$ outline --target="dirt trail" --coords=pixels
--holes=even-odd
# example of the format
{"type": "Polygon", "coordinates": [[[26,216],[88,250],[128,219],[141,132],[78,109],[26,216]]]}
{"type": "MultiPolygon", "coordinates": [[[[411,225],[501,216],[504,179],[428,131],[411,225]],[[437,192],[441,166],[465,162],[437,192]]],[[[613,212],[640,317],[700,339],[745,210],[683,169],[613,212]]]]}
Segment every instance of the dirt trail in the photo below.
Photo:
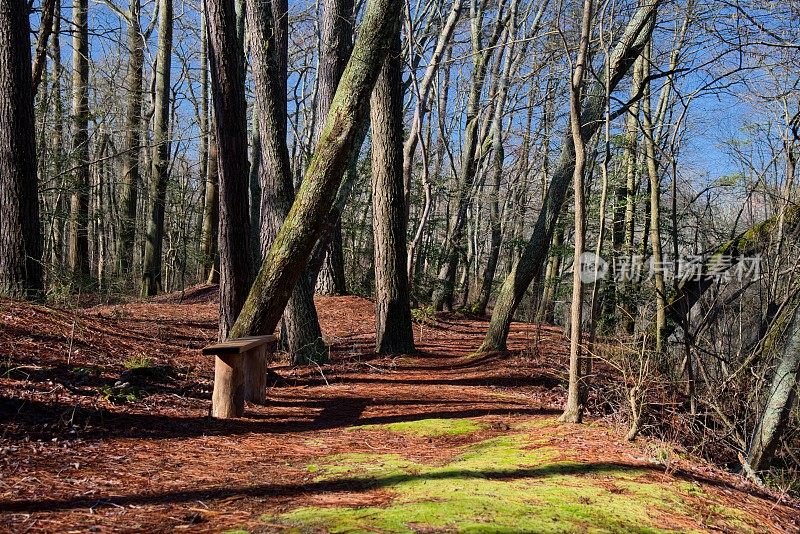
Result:
{"type": "MultiPolygon", "coordinates": [[[[736,531],[758,526],[778,532],[798,532],[798,509],[755,494],[740,479],[703,465],[667,455],[667,464],[654,443],[626,444],[619,431],[600,422],[579,426],[552,425],[564,395],[562,369],[567,349],[560,330],[515,324],[510,338],[511,356],[470,358],[486,330],[487,322],[444,314],[431,325],[415,325],[419,355],[382,358],[373,354],[373,310],[370,301],[353,297],[320,298],[317,302],[325,337],[332,345],[332,364],[299,371],[277,361],[266,407],[249,406],[244,420],[220,422],[207,418],[213,364],[197,350],[215,337],[217,312],[213,288],[197,287],[182,296],[74,311],[49,309],[0,300],[0,530],[25,532],[106,531],[217,531],[235,528],[268,532],[284,529],[319,530],[396,530],[385,510],[408,517],[419,512],[408,496],[431,481],[438,514],[453,503],[451,486],[441,486],[452,477],[462,484],[476,476],[502,494],[502,488],[547,475],[569,487],[572,480],[592,480],[606,501],[570,493],[586,508],[547,521],[567,521],[581,531],[600,519],[592,511],[657,488],[671,488],[669,496],[650,496],[666,502],[676,496],[682,506],[663,506],[651,519],[661,528],[736,531]],[[481,450],[491,464],[474,473],[481,450]],[[637,473],[637,480],[620,482],[623,472],[637,473]],[[352,516],[358,510],[371,510],[368,516],[352,516]]],[[[396,527],[424,531],[466,529],[445,517],[414,515],[421,518],[396,527]]],[[[608,522],[624,532],[629,522],[608,522]]]]}

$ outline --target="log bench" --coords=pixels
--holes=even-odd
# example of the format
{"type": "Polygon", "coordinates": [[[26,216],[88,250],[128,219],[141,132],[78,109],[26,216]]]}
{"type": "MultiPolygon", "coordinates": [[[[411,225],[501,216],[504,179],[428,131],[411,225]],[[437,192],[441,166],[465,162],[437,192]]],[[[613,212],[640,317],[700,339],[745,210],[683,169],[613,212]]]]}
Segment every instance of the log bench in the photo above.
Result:
{"type": "Polygon", "coordinates": [[[223,419],[241,417],[244,413],[245,401],[263,405],[266,401],[266,375],[269,358],[276,348],[278,338],[272,335],[239,338],[210,345],[202,349],[203,355],[215,355],[215,373],[212,399],[211,416],[223,419]]]}

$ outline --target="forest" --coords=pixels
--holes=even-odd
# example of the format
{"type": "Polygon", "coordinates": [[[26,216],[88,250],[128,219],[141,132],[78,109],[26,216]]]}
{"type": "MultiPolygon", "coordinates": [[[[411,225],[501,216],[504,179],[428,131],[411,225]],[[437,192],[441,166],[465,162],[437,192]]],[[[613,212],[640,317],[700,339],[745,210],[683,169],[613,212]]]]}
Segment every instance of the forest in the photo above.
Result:
{"type": "Polygon", "coordinates": [[[0,530],[11,532],[566,532],[800,532],[800,187],[800,4],[795,0],[120,0],[0,0],[0,530]]]}

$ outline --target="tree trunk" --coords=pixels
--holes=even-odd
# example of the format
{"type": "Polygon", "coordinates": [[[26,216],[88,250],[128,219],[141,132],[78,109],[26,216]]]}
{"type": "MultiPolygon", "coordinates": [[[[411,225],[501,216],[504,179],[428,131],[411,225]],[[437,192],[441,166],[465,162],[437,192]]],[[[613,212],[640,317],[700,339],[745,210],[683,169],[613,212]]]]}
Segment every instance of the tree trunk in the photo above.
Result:
{"type": "Polygon", "coordinates": [[[581,114],[581,96],[585,69],[588,61],[591,25],[592,0],[584,0],[579,48],[570,86],[570,128],[575,154],[573,174],[574,216],[574,236],[573,281],[570,321],[570,345],[569,384],[566,405],[559,421],[573,423],[582,423],[584,407],[585,388],[582,355],[583,268],[582,257],[584,251],[585,227],[585,208],[584,175],[586,164],[586,137],[583,136],[581,114]]]}
{"type": "MultiPolygon", "coordinates": [[[[754,471],[761,471],[770,467],[776,449],[785,431],[797,393],[798,381],[800,381],[800,309],[795,302],[793,307],[788,310],[792,315],[788,329],[788,337],[785,347],[779,352],[778,363],[772,378],[768,395],[759,420],[752,434],[747,454],[747,462],[754,471]]],[[[786,324],[785,318],[782,322],[779,317],[773,324],[779,329],[786,324]]]]}
{"type": "MultiPolygon", "coordinates": [[[[519,258],[501,287],[493,312],[488,331],[478,352],[487,352],[505,350],[510,325],[514,314],[532,281],[541,277],[542,270],[549,253],[549,248],[558,218],[575,165],[575,149],[571,134],[564,137],[560,156],[547,191],[545,200],[534,227],[532,235],[519,258]]],[[[628,71],[649,40],[655,20],[656,9],[662,0],[656,0],[640,7],[629,22],[620,41],[614,48],[607,61],[611,62],[608,69],[610,80],[605,81],[589,94],[582,110],[582,131],[585,139],[590,138],[603,123],[605,84],[612,92],[628,71]]]]}
{"type": "Polygon", "coordinates": [[[483,273],[476,303],[472,308],[473,312],[481,315],[485,314],[491,294],[492,287],[498,263],[502,241],[502,224],[500,212],[500,187],[502,182],[505,153],[503,142],[503,120],[508,92],[508,83],[514,58],[514,45],[516,18],[514,12],[509,23],[504,44],[506,49],[502,73],[495,94],[495,99],[492,122],[492,150],[493,154],[492,179],[489,202],[489,216],[490,238],[489,254],[485,269],[483,273]]]}
{"type": "Polygon", "coordinates": [[[219,235],[220,295],[219,299],[220,313],[219,334],[220,340],[225,340],[246,298],[252,279],[253,266],[250,245],[250,223],[248,206],[249,192],[247,107],[245,97],[244,61],[242,43],[237,27],[237,16],[234,0],[205,0],[206,18],[218,156],[219,204],[219,235]]]}
{"type": "MultiPolygon", "coordinates": [[[[321,26],[321,41],[322,47],[318,72],[314,131],[312,137],[312,147],[317,145],[321,132],[321,128],[328,113],[340,79],[352,49],[352,43],[354,19],[354,9],[353,0],[325,0],[324,5],[324,14],[321,26]]],[[[326,249],[326,256],[318,277],[316,288],[319,293],[325,295],[346,295],[346,286],[342,245],[341,225],[337,222],[332,231],[332,235],[326,249]]]]}
{"type": "Polygon", "coordinates": [[[325,258],[318,276],[316,289],[319,294],[331,296],[336,295],[347,295],[346,282],[344,268],[344,255],[342,245],[342,236],[341,225],[338,221],[333,229],[327,248],[325,258]]]}
{"type": "Polygon", "coordinates": [[[158,43],[156,62],[153,134],[153,146],[151,184],[149,193],[150,205],[148,216],[142,278],[141,295],[145,297],[154,295],[161,290],[162,252],[166,190],[169,178],[170,141],[169,136],[170,90],[170,77],[173,24],[173,0],[159,0],[158,43]]]}
{"type": "Polygon", "coordinates": [[[37,163],[31,67],[30,30],[27,4],[22,0],[0,0],[0,102],[0,251],[0,295],[35,299],[41,297],[43,288],[41,261],[42,251],[38,199],[37,163]]]}
{"type": "MultiPolygon", "coordinates": [[[[417,101],[411,129],[403,149],[403,168],[404,184],[407,208],[409,203],[409,196],[415,151],[419,140],[419,132],[428,109],[428,102],[432,85],[443,55],[447,48],[460,17],[462,6],[462,0],[453,0],[450,12],[440,32],[429,63],[417,90],[416,97],[417,101]]],[[[412,257],[410,263],[414,261],[412,257]]]]}
{"type": "Polygon", "coordinates": [[[261,252],[261,237],[260,233],[261,223],[261,210],[262,192],[260,178],[262,161],[261,156],[261,135],[258,120],[258,108],[254,106],[252,112],[252,120],[250,136],[250,149],[249,186],[250,228],[251,226],[250,246],[254,273],[259,267],[262,259],[261,252]]]}
{"type": "Polygon", "coordinates": [[[472,26],[472,41],[475,60],[468,99],[466,115],[466,123],[461,154],[461,165],[456,186],[456,208],[451,217],[449,230],[445,239],[443,262],[438,277],[437,286],[433,295],[433,304],[436,310],[452,310],[455,281],[459,260],[462,254],[465,223],[477,167],[476,155],[479,139],[479,116],[482,93],[490,58],[501,35],[503,26],[502,17],[503,2],[498,8],[498,13],[492,34],[485,49],[482,44],[483,8],[476,8],[473,1],[472,26]]]}
{"type": "Polygon", "coordinates": [[[41,6],[41,11],[39,28],[37,34],[37,39],[35,52],[32,59],[32,92],[35,95],[41,82],[46,63],[46,53],[50,35],[53,29],[53,24],[56,8],[56,0],[43,0],[41,6]]]}
{"type": "Polygon", "coordinates": [[[199,154],[200,164],[199,178],[204,181],[203,190],[203,207],[200,238],[198,277],[198,282],[203,283],[207,281],[211,284],[217,280],[208,280],[214,276],[217,251],[217,241],[219,209],[217,158],[214,125],[209,128],[209,122],[214,120],[210,117],[209,106],[208,63],[208,51],[205,10],[201,14],[201,32],[200,73],[201,95],[199,118],[201,133],[199,154]]]}
{"type": "Polygon", "coordinates": [[[219,282],[218,233],[219,225],[218,152],[215,132],[216,128],[214,116],[212,111],[211,120],[211,127],[208,133],[208,153],[205,180],[206,179],[203,212],[203,219],[200,245],[201,263],[200,281],[211,284],[219,282]]]}
{"type": "Polygon", "coordinates": [[[281,227],[257,276],[244,307],[231,332],[232,338],[274,331],[293,289],[307,262],[315,242],[322,232],[326,216],[330,211],[353,154],[355,142],[366,115],[368,101],[392,37],[397,30],[402,4],[388,0],[368,0],[366,11],[351,58],[342,77],[318,145],[288,216],[281,227]]]}
{"type": "MultiPolygon", "coordinates": [[[[652,263],[654,267],[654,278],[656,297],[656,324],[655,349],[658,354],[662,353],[664,341],[663,336],[666,324],[665,301],[666,296],[663,270],[661,268],[663,259],[662,254],[660,226],[660,181],[656,155],[656,145],[650,107],[651,84],[648,80],[643,99],[643,121],[645,154],[650,190],[650,235],[652,250],[652,263]]],[[[643,78],[647,80],[650,70],[650,43],[643,54],[643,78]]]]}
{"type": "Polygon", "coordinates": [[[61,16],[61,6],[56,3],[53,21],[53,29],[51,43],[52,69],[53,85],[52,90],[54,102],[54,119],[52,141],[52,157],[54,162],[52,171],[55,176],[61,176],[57,183],[59,189],[54,204],[54,211],[52,219],[52,261],[55,272],[60,274],[65,262],[65,222],[68,217],[67,199],[65,194],[67,177],[63,175],[64,163],[64,108],[62,96],[62,83],[63,67],[61,61],[60,32],[61,16]]]}
{"type": "Polygon", "coordinates": [[[90,274],[88,228],[89,190],[88,122],[89,118],[88,99],[89,88],[88,83],[89,71],[88,56],[89,52],[88,31],[88,0],[76,0],[73,6],[73,63],[72,86],[72,118],[73,124],[72,141],[72,149],[74,160],[74,171],[72,176],[70,208],[69,243],[69,265],[74,283],[82,285],[90,282],[90,274]]]}
{"type": "MultiPolygon", "coordinates": [[[[624,173],[624,182],[617,192],[617,204],[614,217],[613,247],[616,255],[630,257],[633,252],[635,219],[637,180],[637,149],[639,130],[639,116],[640,104],[637,99],[631,105],[625,118],[624,173]]],[[[635,325],[633,319],[634,315],[629,296],[627,294],[627,281],[621,279],[615,283],[615,298],[623,310],[621,322],[625,332],[633,333],[635,325]]],[[[634,66],[632,78],[631,99],[640,92],[642,80],[643,60],[639,59],[634,66]]],[[[614,280],[618,280],[615,272],[614,280]]]]}
{"type": "Polygon", "coordinates": [[[141,0],[130,0],[127,23],[127,35],[129,55],[126,84],[127,94],[125,132],[122,159],[122,175],[120,195],[120,203],[121,211],[116,253],[118,273],[124,276],[128,274],[132,265],[135,234],[137,199],[139,182],[139,160],[141,140],[142,92],[144,60],[144,39],[141,32],[140,22],[141,0]]]}
{"type": "MultiPolygon", "coordinates": [[[[252,2],[247,5],[248,29],[250,37],[253,76],[255,83],[259,125],[261,158],[260,175],[262,194],[261,217],[261,253],[266,257],[281,225],[288,215],[294,199],[294,191],[286,138],[286,96],[283,88],[286,82],[286,58],[280,55],[282,48],[276,44],[287,31],[284,18],[279,18],[282,8],[266,2],[252,2]],[[283,26],[273,32],[275,22],[283,26]]],[[[295,363],[322,362],[327,358],[327,349],[323,339],[313,299],[313,287],[307,277],[302,276],[294,286],[283,317],[283,338],[295,363]]]]}
{"type": "Polygon", "coordinates": [[[406,268],[406,215],[403,179],[402,130],[403,107],[402,66],[399,30],[382,67],[371,98],[373,223],[376,312],[376,353],[407,354],[414,351],[414,344],[406,268]]]}

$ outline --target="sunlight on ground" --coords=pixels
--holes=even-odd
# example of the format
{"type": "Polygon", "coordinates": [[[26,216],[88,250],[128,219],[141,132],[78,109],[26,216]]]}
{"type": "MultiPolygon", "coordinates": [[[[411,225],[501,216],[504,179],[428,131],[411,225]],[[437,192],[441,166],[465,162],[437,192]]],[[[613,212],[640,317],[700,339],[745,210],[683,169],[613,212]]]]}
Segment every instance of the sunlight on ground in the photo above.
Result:
{"type": "MultiPolygon", "coordinates": [[[[563,459],[566,452],[553,447],[539,446],[526,434],[511,434],[490,439],[462,447],[460,455],[443,465],[429,465],[412,461],[399,454],[342,454],[324,457],[320,462],[308,466],[308,471],[316,475],[315,481],[340,481],[344,488],[369,482],[376,488],[390,491],[393,500],[385,507],[302,507],[280,515],[263,517],[267,523],[285,525],[291,531],[321,530],[334,533],[353,532],[410,532],[434,529],[464,532],[636,532],[641,533],[684,532],[696,525],[714,526],[741,531],[755,531],[747,525],[748,517],[718,504],[706,509],[704,517],[694,517],[698,514],[686,499],[703,491],[691,484],[663,485],[647,480],[645,470],[605,463],[585,464],[563,459]]],[[[481,428],[475,421],[464,420],[443,425],[441,420],[432,419],[396,425],[380,425],[391,430],[424,434],[434,429],[438,434],[467,432],[466,428],[481,428]]]]}
{"type": "Polygon", "coordinates": [[[447,435],[461,435],[471,433],[482,429],[485,426],[469,419],[447,419],[435,418],[400,422],[381,425],[367,425],[352,427],[348,430],[385,430],[416,435],[426,437],[437,437],[447,435]]]}

